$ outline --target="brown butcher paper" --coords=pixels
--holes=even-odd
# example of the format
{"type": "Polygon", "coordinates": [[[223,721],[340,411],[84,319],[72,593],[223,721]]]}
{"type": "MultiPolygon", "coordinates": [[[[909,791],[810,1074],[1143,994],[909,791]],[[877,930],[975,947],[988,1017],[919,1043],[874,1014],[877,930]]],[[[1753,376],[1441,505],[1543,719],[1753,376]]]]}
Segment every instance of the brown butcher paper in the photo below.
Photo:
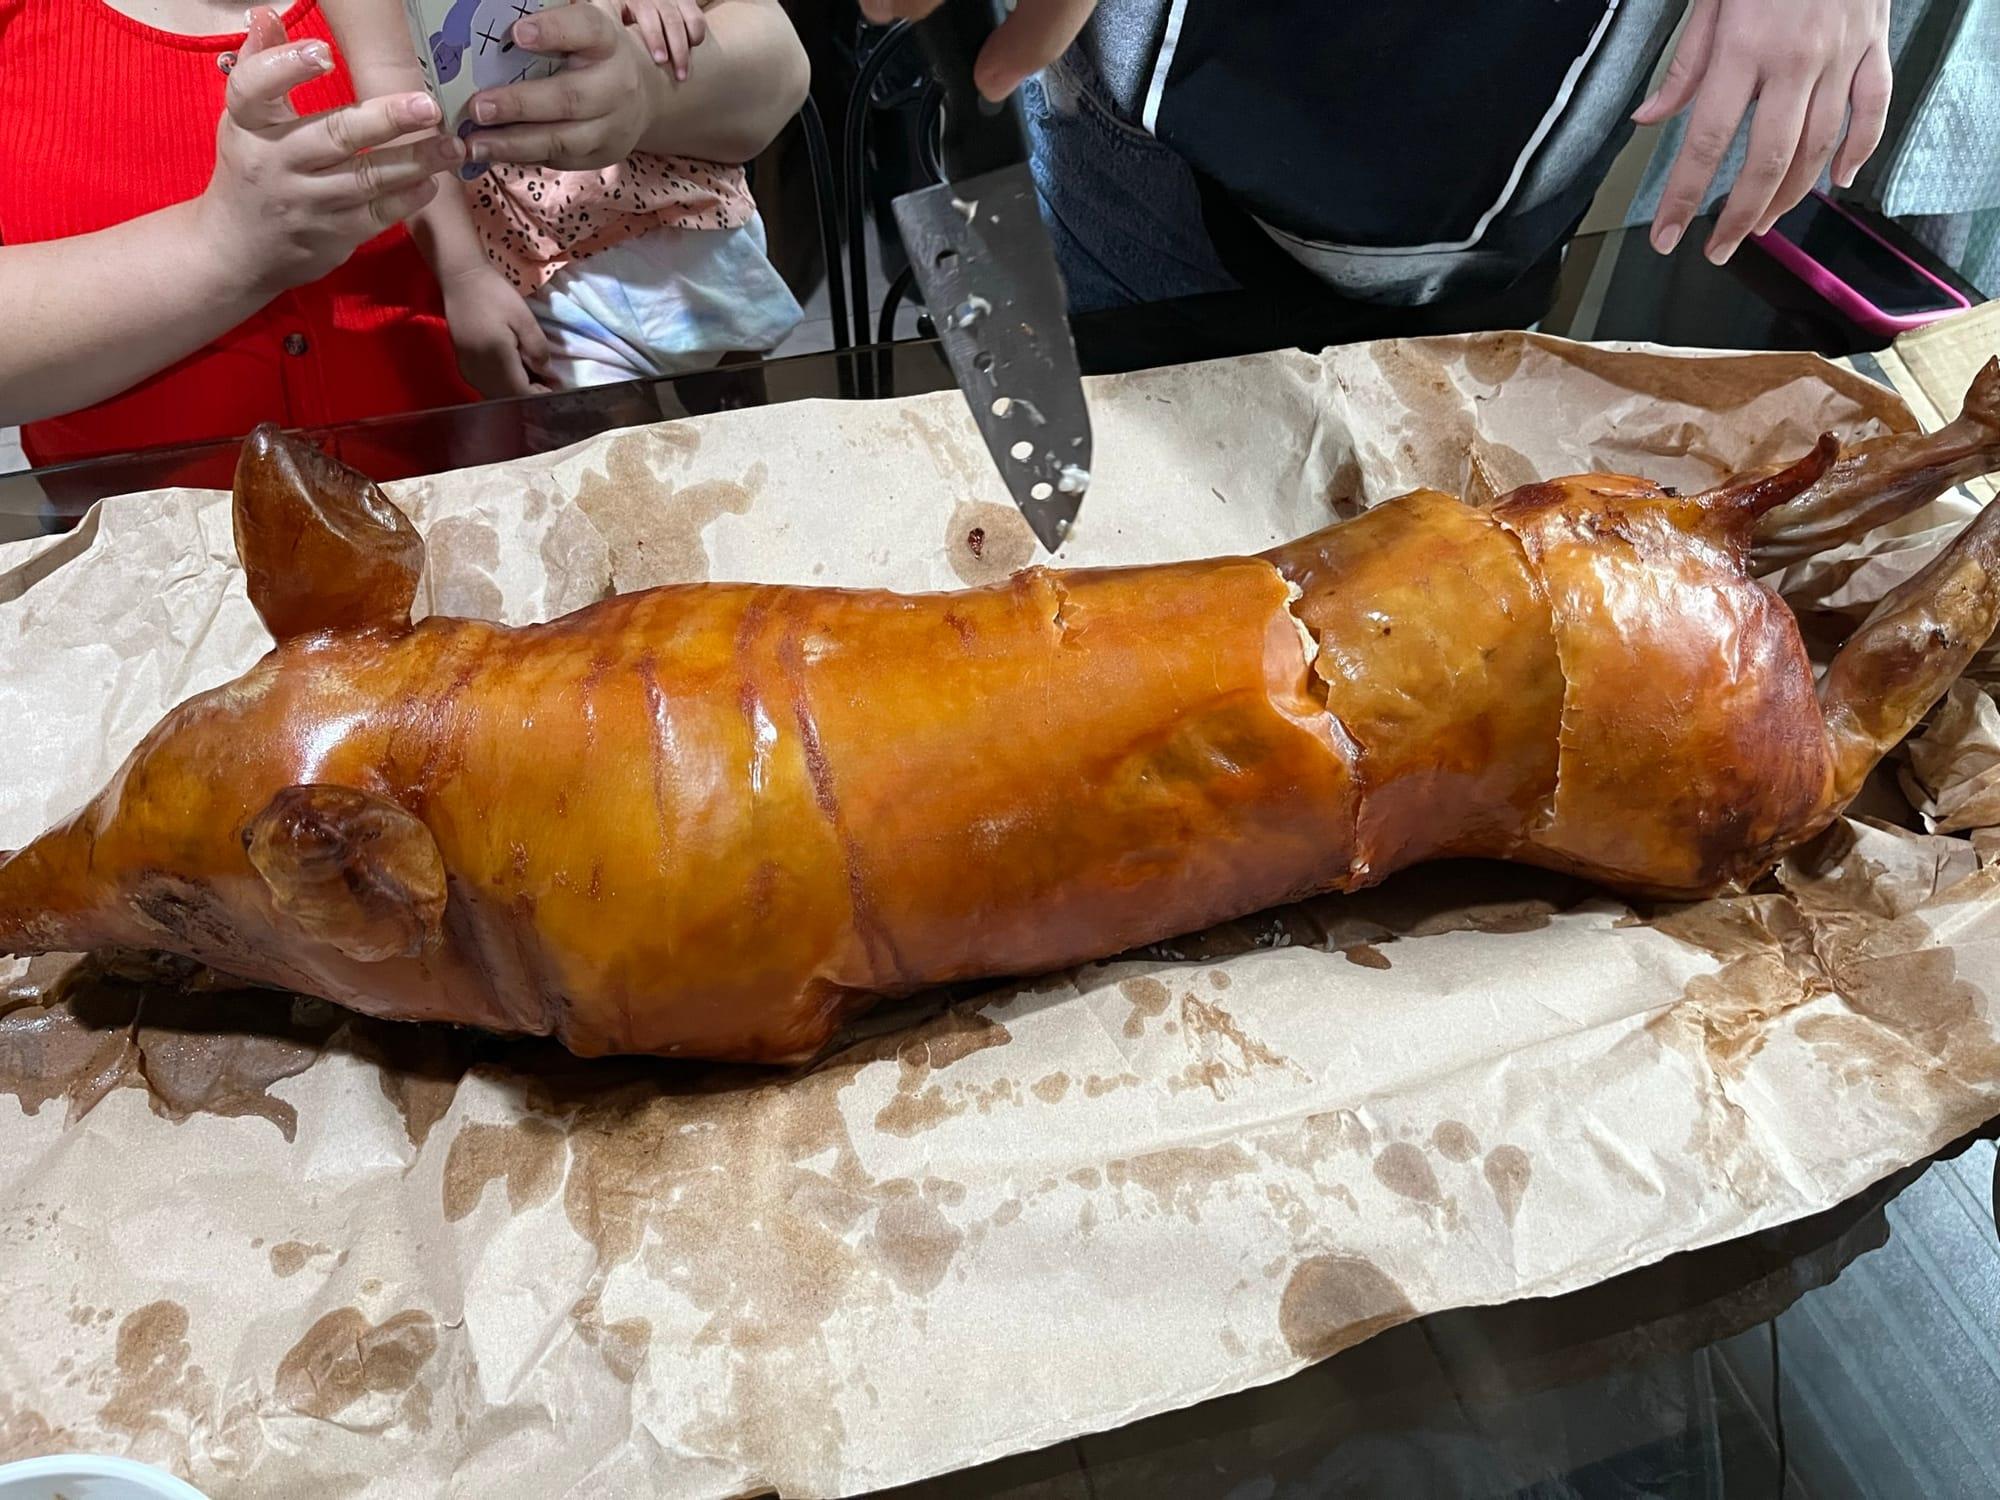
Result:
{"type": "MultiPolygon", "coordinates": [[[[163,1463],[217,1496],[850,1493],[945,1471],[1269,1381],[1425,1311],[1554,1293],[1831,1205],[2000,1111],[2000,903],[1981,830],[2000,819],[2000,713],[1968,682],[1898,768],[1931,830],[1882,777],[1880,804],[1908,822],[1846,820],[1753,896],[1640,911],[1581,884],[1496,865],[1414,870],[1363,896],[1313,901],[1068,974],[913,1003],[805,1075],[567,1059],[549,1046],[360,1020],[323,1005],[115,963],[0,959],[0,1458],[85,1447],[163,1463]]],[[[1093,381],[1094,481],[1065,562],[1162,560],[1259,549],[1421,484],[1481,496],[1536,478],[1601,467],[1690,488],[1804,453],[1822,428],[1853,436],[1915,425],[1909,407],[1870,378],[1802,355],[1699,355],[1498,334],[1245,358],[1093,381]]],[[[955,392],[867,404],[801,403],[613,433],[549,456],[391,486],[430,542],[423,608],[519,621],[555,616],[614,590],[703,578],[929,589],[995,581],[1036,554],[955,392]]],[[[236,569],[226,496],[173,490],[106,501],[70,536],[0,548],[0,847],[16,846],[84,800],[168,706],[245,669],[267,646],[236,569]]],[[[1783,582],[1823,622],[1863,609],[1973,510],[1964,494],[1783,582]]]]}

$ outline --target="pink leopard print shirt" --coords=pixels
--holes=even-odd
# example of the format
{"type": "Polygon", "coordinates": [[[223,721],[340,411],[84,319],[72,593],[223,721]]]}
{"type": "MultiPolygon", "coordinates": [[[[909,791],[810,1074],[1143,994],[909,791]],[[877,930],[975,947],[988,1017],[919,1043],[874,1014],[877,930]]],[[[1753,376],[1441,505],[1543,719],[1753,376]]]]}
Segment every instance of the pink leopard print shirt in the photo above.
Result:
{"type": "Polygon", "coordinates": [[[472,213],[487,257],[524,296],[531,295],[567,264],[661,226],[692,230],[728,230],[746,225],[756,210],[743,169],[685,158],[636,153],[623,163],[595,171],[569,171],[499,162],[468,185],[472,213]]]}

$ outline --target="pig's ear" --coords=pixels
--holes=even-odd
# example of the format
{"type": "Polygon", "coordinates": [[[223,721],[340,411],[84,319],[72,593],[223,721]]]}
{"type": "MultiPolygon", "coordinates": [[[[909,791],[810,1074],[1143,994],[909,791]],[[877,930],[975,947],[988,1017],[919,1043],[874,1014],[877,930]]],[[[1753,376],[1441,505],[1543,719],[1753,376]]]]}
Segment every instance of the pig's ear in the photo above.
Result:
{"type": "Polygon", "coordinates": [[[251,864],[268,887],[277,910],[309,936],[360,962],[416,957],[439,941],[447,898],[446,877],[439,848],[426,825],[395,803],[359,790],[331,785],[297,785],[285,788],[245,827],[243,839],[251,864]]]}
{"type": "Polygon", "coordinates": [[[252,601],[270,632],[279,641],[318,631],[367,627],[406,628],[424,560],[423,542],[413,526],[372,481],[308,444],[266,423],[246,439],[234,477],[234,533],[252,601]]]}

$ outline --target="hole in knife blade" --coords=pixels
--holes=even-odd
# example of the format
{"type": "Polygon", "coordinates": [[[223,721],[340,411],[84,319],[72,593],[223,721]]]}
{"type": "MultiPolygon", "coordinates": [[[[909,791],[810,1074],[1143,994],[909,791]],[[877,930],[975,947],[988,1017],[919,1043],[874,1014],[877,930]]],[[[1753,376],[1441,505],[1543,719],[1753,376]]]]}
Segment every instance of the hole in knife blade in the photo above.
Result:
{"type": "Polygon", "coordinates": [[[991,372],[995,360],[990,352],[982,351],[975,355],[973,362],[974,368],[983,374],[991,372]]]}
{"type": "Polygon", "coordinates": [[[1010,449],[1010,454],[1016,461],[1023,462],[1029,461],[1033,453],[1033,444],[1026,439],[1015,442],[1010,449]]]}
{"type": "Polygon", "coordinates": [[[1030,488],[1030,497],[1038,501],[1044,501],[1050,498],[1053,493],[1052,487],[1046,482],[1037,482],[1030,488]]]}
{"type": "Polygon", "coordinates": [[[990,410],[995,417],[1005,417],[1011,409],[1012,402],[1009,397],[1000,396],[993,399],[990,410]]]}
{"type": "Polygon", "coordinates": [[[934,258],[934,267],[938,269],[948,269],[956,263],[958,257],[954,250],[948,248],[939,251],[934,258]]]}

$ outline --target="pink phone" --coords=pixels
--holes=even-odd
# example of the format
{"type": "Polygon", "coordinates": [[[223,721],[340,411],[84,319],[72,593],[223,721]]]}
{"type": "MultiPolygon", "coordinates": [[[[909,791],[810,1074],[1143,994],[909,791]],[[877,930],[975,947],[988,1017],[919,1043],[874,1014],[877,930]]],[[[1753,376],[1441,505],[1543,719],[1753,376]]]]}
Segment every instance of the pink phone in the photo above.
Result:
{"type": "Polygon", "coordinates": [[[1796,275],[1853,324],[1888,338],[1969,308],[1968,299],[1923,268],[1827,196],[1815,191],[1777,221],[1769,233],[1749,240],[1796,275]]]}

